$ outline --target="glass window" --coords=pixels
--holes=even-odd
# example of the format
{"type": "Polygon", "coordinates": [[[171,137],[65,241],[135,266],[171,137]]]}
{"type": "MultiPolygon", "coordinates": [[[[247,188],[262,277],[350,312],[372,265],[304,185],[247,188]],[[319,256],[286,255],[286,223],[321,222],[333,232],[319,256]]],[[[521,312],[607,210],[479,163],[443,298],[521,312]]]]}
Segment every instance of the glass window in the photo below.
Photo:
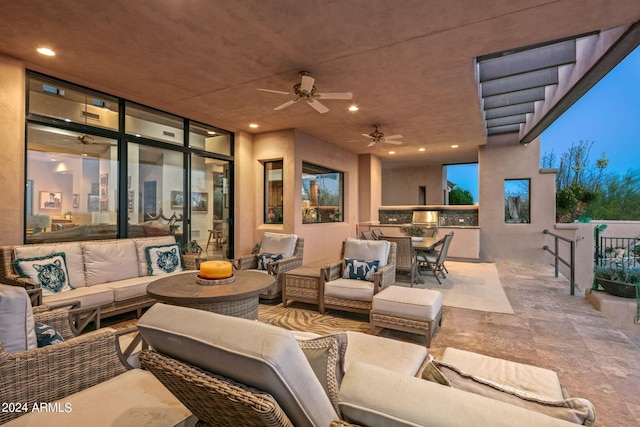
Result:
{"type": "Polygon", "coordinates": [[[131,103],[127,103],[125,109],[125,130],[127,134],[156,140],[178,145],[184,145],[184,129],[183,120],[179,117],[147,108],[131,103]]]}
{"type": "Polygon", "coordinates": [[[519,179],[517,180],[505,180],[504,186],[505,220],[506,223],[530,223],[530,179],[519,179]]]}
{"type": "Polygon", "coordinates": [[[264,223],[283,224],[283,160],[277,161],[272,161],[264,162],[264,223]]]}
{"type": "Polygon", "coordinates": [[[94,238],[117,238],[118,183],[117,140],[64,130],[41,125],[29,124],[27,128],[27,181],[29,185],[27,192],[27,205],[31,208],[26,213],[26,243],[40,243],[60,241],[88,240],[94,238]]]}
{"type": "Polygon", "coordinates": [[[303,162],[302,175],[302,213],[303,223],[343,222],[343,173],[308,163],[303,162]]]}
{"type": "Polygon", "coordinates": [[[189,147],[215,153],[230,156],[231,154],[231,133],[210,126],[198,124],[190,124],[189,129],[189,147]]]}
{"type": "Polygon", "coordinates": [[[129,237],[167,235],[171,234],[176,235],[176,240],[181,242],[183,230],[183,220],[184,198],[182,197],[184,168],[183,156],[181,152],[146,146],[134,143],[128,143],[128,207],[129,237]]]}
{"type": "Polygon", "coordinates": [[[210,258],[231,258],[228,252],[229,246],[228,221],[230,214],[230,200],[229,185],[230,165],[228,161],[192,155],[191,166],[191,202],[190,206],[191,216],[191,239],[197,241],[210,258]]]}
{"type": "Polygon", "coordinates": [[[119,106],[117,98],[112,97],[41,76],[31,75],[28,79],[28,115],[29,119],[42,118],[48,118],[67,123],[74,123],[106,129],[117,130],[119,106]]]}

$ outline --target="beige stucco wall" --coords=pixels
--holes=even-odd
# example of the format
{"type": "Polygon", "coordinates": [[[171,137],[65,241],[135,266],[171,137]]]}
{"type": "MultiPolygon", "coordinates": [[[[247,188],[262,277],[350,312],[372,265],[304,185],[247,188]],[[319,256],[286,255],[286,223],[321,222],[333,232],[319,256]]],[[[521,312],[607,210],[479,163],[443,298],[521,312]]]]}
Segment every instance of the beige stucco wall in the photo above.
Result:
{"type": "Polygon", "coordinates": [[[23,238],[24,184],[24,139],[25,131],[24,127],[25,119],[25,71],[22,63],[6,57],[0,56],[0,141],[2,141],[2,150],[0,150],[0,181],[2,185],[2,202],[0,206],[0,216],[4,219],[0,223],[0,245],[21,243],[23,238]]]}
{"type": "Polygon", "coordinates": [[[360,225],[369,224],[378,222],[378,207],[382,205],[382,164],[379,157],[371,154],[358,155],[359,167],[358,166],[359,174],[358,180],[359,184],[359,219],[358,221],[360,225]]]}
{"type": "Polygon", "coordinates": [[[490,138],[487,144],[479,148],[479,224],[481,228],[480,243],[480,259],[491,262],[501,259],[510,259],[533,263],[549,263],[550,259],[542,247],[549,242],[543,233],[544,229],[553,229],[555,221],[555,174],[540,172],[540,144],[538,139],[527,145],[518,144],[517,134],[499,138],[490,138]],[[530,179],[530,208],[531,224],[507,224],[504,220],[504,179],[530,179]]]}
{"type": "Polygon", "coordinates": [[[403,168],[387,168],[383,169],[382,189],[382,205],[388,206],[405,205],[418,205],[419,187],[422,186],[426,187],[426,205],[439,205],[444,203],[443,198],[443,189],[442,185],[443,177],[443,169],[441,164],[436,166],[427,166],[403,168]]]}
{"type": "Polygon", "coordinates": [[[235,243],[235,256],[248,254],[255,244],[259,242],[264,232],[294,233],[305,238],[304,264],[319,263],[339,258],[342,241],[349,236],[355,236],[355,225],[358,220],[359,205],[358,172],[358,156],[335,147],[322,140],[298,130],[285,130],[254,135],[240,134],[236,136],[235,167],[236,198],[235,243]],[[344,172],[344,197],[343,222],[316,224],[302,224],[302,165],[304,161],[344,172]],[[264,183],[264,171],[262,162],[271,160],[283,160],[283,224],[267,224],[263,223],[264,183]]]}

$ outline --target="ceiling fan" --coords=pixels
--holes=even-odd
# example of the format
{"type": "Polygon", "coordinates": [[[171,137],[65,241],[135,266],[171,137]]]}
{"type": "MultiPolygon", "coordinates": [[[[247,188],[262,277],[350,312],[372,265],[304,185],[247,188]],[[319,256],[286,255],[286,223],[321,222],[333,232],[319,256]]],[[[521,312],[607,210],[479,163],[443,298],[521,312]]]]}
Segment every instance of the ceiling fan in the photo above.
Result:
{"type": "Polygon", "coordinates": [[[348,100],[352,99],[353,94],[349,92],[341,93],[318,93],[314,84],[316,80],[305,71],[300,72],[301,78],[301,82],[294,85],[292,92],[288,92],[266,89],[256,89],[261,91],[294,96],[294,98],[274,108],[274,110],[281,110],[288,107],[301,100],[305,101],[313,108],[320,113],[323,114],[330,110],[318,100],[323,99],[333,99],[348,100]]]}
{"type": "Polygon", "coordinates": [[[372,140],[366,147],[373,147],[376,143],[381,142],[390,144],[399,145],[403,142],[396,140],[404,137],[398,134],[389,136],[385,136],[383,133],[378,130],[379,125],[375,124],[373,125],[375,130],[368,134],[361,134],[364,136],[372,140]]]}
{"type": "Polygon", "coordinates": [[[83,145],[89,145],[108,146],[113,146],[114,144],[107,142],[97,142],[96,139],[91,136],[88,135],[88,134],[84,134],[77,137],[78,144],[79,143],[83,145]]]}

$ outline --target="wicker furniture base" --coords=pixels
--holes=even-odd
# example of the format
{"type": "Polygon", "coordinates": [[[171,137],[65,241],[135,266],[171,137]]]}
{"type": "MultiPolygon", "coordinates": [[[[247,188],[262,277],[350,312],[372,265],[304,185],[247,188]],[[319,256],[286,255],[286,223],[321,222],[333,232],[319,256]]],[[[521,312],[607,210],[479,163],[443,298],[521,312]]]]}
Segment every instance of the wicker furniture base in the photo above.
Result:
{"type": "Polygon", "coordinates": [[[442,308],[433,320],[427,320],[402,316],[395,314],[389,314],[371,311],[370,316],[370,322],[371,332],[374,333],[376,327],[392,329],[421,335],[425,336],[426,344],[426,348],[430,347],[431,340],[437,329],[442,323],[442,308]]]}
{"type": "Polygon", "coordinates": [[[254,297],[246,298],[229,301],[217,302],[190,303],[188,304],[177,304],[179,305],[217,313],[232,316],[256,320],[258,319],[259,300],[254,297]]]}
{"type": "Polygon", "coordinates": [[[369,313],[372,307],[371,301],[367,301],[349,300],[344,299],[325,296],[324,299],[324,308],[332,308],[336,309],[367,314],[369,313]]]}
{"type": "Polygon", "coordinates": [[[151,372],[202,422],[209,426],[225,425],[252,426],[294,426],[275,400],[271,395],[249,387],[224,377],[207,372],[184,362],[179,361],[151,350],[143,350],[140,355],[140,360],[143,367],[151,372]]]}
{"type": "Polygon", "coordinates": [[[310,267],[300,267],[289,271],[285,275],[282,299],[283,307],[287,307],[289,300],[304,302],[318,305],[318,311],[324,315],[324,305],[320,295],[320,277],[321,269],[310,267]]]}

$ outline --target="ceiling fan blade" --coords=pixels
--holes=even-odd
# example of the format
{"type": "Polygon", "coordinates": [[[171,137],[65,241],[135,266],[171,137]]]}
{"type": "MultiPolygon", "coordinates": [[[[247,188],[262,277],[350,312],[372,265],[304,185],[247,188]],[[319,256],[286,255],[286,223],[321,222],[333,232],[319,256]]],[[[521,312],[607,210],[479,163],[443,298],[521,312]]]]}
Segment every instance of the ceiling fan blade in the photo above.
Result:
{"type": "Polygon", "coordinates": [[[398,134],[394,134],[396,135],[386,136],[385,135],[385,139],[399,139],[403,138],[403,136],[398,134]]]}
{"type": "Polygon", "coordinates": [[[371,135],[367,134],[361,134],[362,136],[372,139],[374,139],[371,135]]]}
{"type": "Polygon", "coordinates": [[[274,108],[274,110],[281,110],[288,107],[293,104],[297,102],[300,99],[298,98],[286,102],[274,108]]]}
{"type": "Polygon", "coordinates": [[[371,147],[375,145],[378,141],[374,140],[368,144],[367,147],[371,147]]]}
{"type": "Polygon", "coordinates": [[[309,93],[312,91],[314,85],[315,79],[312,77],[308,75],[303,74],[302,77],[301,83],[300,90],[304,92],[309,93]]]}
{"type": "Polygon", "coordinates": [[[288,95],[292,95],[292,93],[290,92],[279,91],[275,90],[265,89],[258,88],[257,90],[265,92],[275,93],[280,94],[288,95]]]}
{"type": "Polygon", "coordinates": [[[392,140],[388,140],[385,138],[382,142],[390,144],[399,145],[403,144],[402,143],[401,141],[392,140]]]}
{"type": "Polygon", "coordinates": [[[307,100],[307,101],[310,106],[320,113],[323,114],[329,111],[329,109],[317,100],[311,98],[307,100]]]}
{"type": "Polygon", "coordinates": [[[315,96],[319,99],[340,99],[349,100],[353,98],[353,94],[349,92],[345,92],[347,93],[316,93],[315,96]]]}

